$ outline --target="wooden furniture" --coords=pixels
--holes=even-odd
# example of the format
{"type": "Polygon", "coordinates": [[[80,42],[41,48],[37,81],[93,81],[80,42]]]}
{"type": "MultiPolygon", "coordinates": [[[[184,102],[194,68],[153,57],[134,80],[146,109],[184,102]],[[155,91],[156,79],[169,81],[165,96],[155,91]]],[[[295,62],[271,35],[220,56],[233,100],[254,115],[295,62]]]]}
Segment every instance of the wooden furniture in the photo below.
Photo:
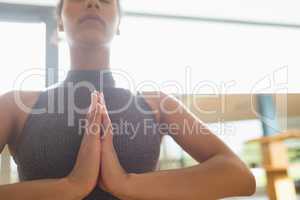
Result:
{"type": "Polygon", "coordinates": [[[270,200],[296,200],[296,195],[295,186],[293,181],[288,175],[288,165],[289,167],[287,148],[283,141],[290,139],[300,139],[300,130],[291,130],[289,131],[283,132],[275,135],[262,137],[260,138],[248,141],[247,143],[252,143],[256,142],[260,143],[263,157],[263,166],[266,172],[267,180],[267,190],[270,200]]]}

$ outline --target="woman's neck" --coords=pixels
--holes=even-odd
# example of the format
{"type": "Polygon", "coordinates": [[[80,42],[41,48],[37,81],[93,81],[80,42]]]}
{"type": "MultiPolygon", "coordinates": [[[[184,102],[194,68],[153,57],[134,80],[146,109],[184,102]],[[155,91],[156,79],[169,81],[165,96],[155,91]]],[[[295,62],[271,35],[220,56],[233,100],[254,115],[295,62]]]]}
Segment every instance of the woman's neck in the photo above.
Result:
{"type": "Polygon", "coordinates": [[[110,54],[109,47],[103,46],[95,48],[88,48],[76,47],[72,46],[74,47],[70,47],[71,67],[71,69],[106,69],[110,67],[110,61],[109,63],[110,54]]]}

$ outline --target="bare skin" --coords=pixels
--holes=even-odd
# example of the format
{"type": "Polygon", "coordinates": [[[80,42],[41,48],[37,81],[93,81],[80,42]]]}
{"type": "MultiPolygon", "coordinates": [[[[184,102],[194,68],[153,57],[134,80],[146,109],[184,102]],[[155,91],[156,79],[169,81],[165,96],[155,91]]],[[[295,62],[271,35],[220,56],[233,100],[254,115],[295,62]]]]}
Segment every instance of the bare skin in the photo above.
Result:
{"type": "MultiPolygon", "coordinates": [[[[101,144],[92,139],[83,140],[83,144],[89,143],[94,147],[87,150],[82,150],[83,154],[78,154],[76,165],[68,177],[56,180],[48,179],[0,186],[0,196],[8,199],[81,199],[88,194],[95,185],[125,200],[178,200],[187,199],[192,200],[204,199],[208,200],[234,196],[245,196],[252,195],[255,191],[255,179],[243,162],[217,137],[207,128],[203,122],[194,115],[180,102],[171,96],[161,92],[144,92],[145,99],[156,114],[158,122],[170,125],[177,124],[180,128],[175,130],[171,136],[176,142],[201,164],[182,169],[158,171],[141,174],[126,173],[120,164],[112,144],[112,133],[109,128],[106,132],[105,137],[100,140],[101,144]],[[184,120],[190,127],[194,126],[201,127],[200,131],[182,130],[184,120]],[[86,162],[84,153],[89,154],[89,165],[79,164],[86,162]],[[18,193],[12,191],[19,191],[18,193]]],[[[70,58],[72,69],[109,69],[109,61],[110,43],[117,31],[120,22],[116,0],[65,0],[61,15],[58,21],[60,30],[66,33],[70,51],[70,58]],[[101,17],[103,24],[92,20],[79,24],[80,19],[87,14],[94,14],[101,17]]],[[[28,114],[23,112],[15,105],[13,100],[13,91],[0,96],[0,122],[0,152],[7,143],[13,155],[22,137],[21,133],[28,114]]],[[[102,109],[99,115],[101,121],[106,127],[110,127],[110,120],[103,100],[98,93],[97,101],[102,109]]],[[[21,92],[27,106],[32,107],[38,96],[39,92],[21,92]]]]}

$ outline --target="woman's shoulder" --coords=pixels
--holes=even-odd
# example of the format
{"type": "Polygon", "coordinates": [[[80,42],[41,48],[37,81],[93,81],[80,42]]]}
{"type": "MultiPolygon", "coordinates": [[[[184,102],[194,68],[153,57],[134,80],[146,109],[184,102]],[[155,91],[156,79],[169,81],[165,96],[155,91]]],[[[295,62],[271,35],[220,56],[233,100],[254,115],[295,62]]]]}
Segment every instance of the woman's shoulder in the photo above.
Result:
{"type": "Polygon", "coordinates": [[[13,129],[9,131],[11,132],[9,138],[8,145],[11,153],[13,154],[17,144],[18,144],[21,132],[28,116],[32,108],[38,99],[38,98],[42,92],[43,91],[35,91],[15,90],[11,90],[1,95],[0,98],[1,110],[4,109],[6,110],[5,115],[12,120],[13,125],[13,129]]]}
{"type": "Polygon", "coordinates": [[[184,105],[183,102],[174,96],[170,94],[168,94],[162,91],[145,91],[141,93],[143,96],[145,100],[150,106],[155,113],[158,120],[158,122],[162,123],[164,121],[163,117],[168,116],[164,114],[166,113],[171,113],[174,111],[184,109],[184,105]]]}
{"type": "Polygon", "coordinates": [[[10,106],[11,108],[13,113],[16,114],[17,117],[20,112],[25,112],[29,111],[37,100],[39,96],[43,91],[34,91],[26,90],[28,91],[22,90],[12,90],[2,95],[5,96],[6,96],[8,102],[10,102],[10,106]]]}
{"type": "Polygon", "coordinates": [[[161,111],[160,107],[161,103],[161,98],[164,93],[160,91],[142,91],[137,94],[141,96],[142,96],[149,106],[154,114],[157,122],[160,122],[161,115],[160,111],[161,111]]]}
{"type": "Polygon", "coordinates": [[[0,100],[1,108],[4,109],[9,109],[9,113],[5,113],[11,115],[15,118],[19,118],[21,113],[25,113],[30,112],[31,109],[34,104],[37,100],[42,91],[32,91],[16,90],[12,90],[10,91],[3,93],[5,94],[0,95],[0,100]]]}

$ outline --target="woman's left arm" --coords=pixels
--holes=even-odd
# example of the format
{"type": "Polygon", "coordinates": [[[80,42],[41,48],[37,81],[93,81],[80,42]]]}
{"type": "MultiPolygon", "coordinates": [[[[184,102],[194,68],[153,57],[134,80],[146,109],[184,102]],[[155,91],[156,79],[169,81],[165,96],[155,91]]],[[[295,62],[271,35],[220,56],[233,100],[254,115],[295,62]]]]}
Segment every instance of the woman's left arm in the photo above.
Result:
{"type": "Polygon", "coordinates": [[[191,200],[200,200],[198,199],[213,200],[227,197],[238,196],[251,196],[255,191],[256,186],[254,177],[244,163],[216,136],[192,113],[178,100],[160,91],[158,101],[160,116],[160,124],[165,123],[164,127],[169,126],[168,134],[188,153],[196,160],[201,163],[197,165],[180,169],[164,170],[139,174],[135,174],[131,173],[119,179],[118,184],[124,184],[124,187],[115,187],[123,189],[115,193],[124,200],[180,200],[184,199],[191,200]]]}

